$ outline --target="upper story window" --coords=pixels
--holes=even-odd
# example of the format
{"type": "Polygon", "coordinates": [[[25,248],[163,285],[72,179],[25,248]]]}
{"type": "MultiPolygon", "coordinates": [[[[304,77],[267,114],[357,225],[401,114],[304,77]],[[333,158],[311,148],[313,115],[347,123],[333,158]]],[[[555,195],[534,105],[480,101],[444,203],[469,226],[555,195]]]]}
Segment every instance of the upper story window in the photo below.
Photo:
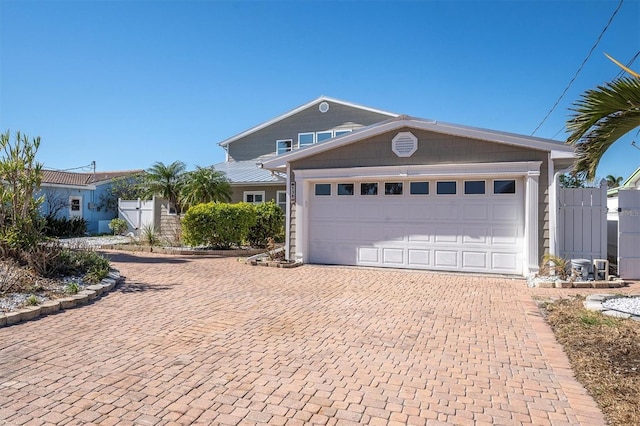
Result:
{"type": "Polygon", "coordinates": [[[314,144],[315,142],[315,133],[311,132],[309,133],[300,133],[298,136],[298,147],[302,148],[302,147],[314,144]]]}
{"type": "Polygon", "coordinates": [[[319,143],[325,140],[331,139],[333,136],[333,132],[331,131],[324,131],[322,132],[317,132],[316,135],[316,139],[317,143],[319,143]]]}
{"type": "Polygon", "coordinates": [[[350,133],[353,131],[350,129],[347,129],[343,130],[337,130],[334,132],[334,136],[336,137],[341,136],[348,133],[350,133]]]}
{"type": "Polygon", "coordinates": [[[276,141],[276,152],[278,155],[291,151],[293,148],[292,140],[290,139],[286,139],[288,140],[280,140],[276,141]]]}

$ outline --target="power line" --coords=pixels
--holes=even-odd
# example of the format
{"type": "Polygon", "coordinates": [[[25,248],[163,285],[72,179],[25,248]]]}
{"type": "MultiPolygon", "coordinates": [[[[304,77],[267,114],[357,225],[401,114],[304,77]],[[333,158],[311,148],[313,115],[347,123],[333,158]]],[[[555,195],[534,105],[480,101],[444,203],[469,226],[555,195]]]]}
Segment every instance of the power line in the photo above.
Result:
{"type": "Polygon", "coordinates": [[[564,96],[567,92],[583,68],[612,22],[614,18],[620,9],[622,5],[624,0],[620,0],[619,4],[609,19],[609,20],[584,60],[560,96],[546,115],[540,123],[531,134],[533,136],[539,129],[544,123],[555,109],[564,96]]]}
{"type": "MultiPolygon", "coordinates": [[[[626,65],[627,68],[630,68],[633,63],[638,57],[640,55],[640,51],[638,51],[626,65]]],[[[616,79],[622,76],[625,72],[624,70],[620,70],[620,72],[616,75],[616,79]]]]}

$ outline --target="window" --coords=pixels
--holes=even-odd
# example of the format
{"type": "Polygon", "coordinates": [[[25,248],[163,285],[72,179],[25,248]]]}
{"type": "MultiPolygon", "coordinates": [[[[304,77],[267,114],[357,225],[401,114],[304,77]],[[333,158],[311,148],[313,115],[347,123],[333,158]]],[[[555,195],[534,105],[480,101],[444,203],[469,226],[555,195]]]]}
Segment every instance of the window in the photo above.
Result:
{"type": "Polygon", "coordinates": [[[289,140],[277,140],[276,142],[276,146],[277,152],[276,150],[277,155],[278,155],[291,151],[293,148],[291,139],[287,139],[289,140]]]}
{"type": "Polygon", "coordinates": [[[337,187],[337,194],[340,195],[354,195],[354,184],[350,183],[351,184],[338,184],[337,187]]]}
{"type": "Polygon", "coordinates": [[[378,183],[361,183],[361,195],[377,195],[378,193],[378,183]]]}
{"type": "Polygon", "coordinates": [[[485,194],[485,181],[465,181],[464,184],[464,188],[465,194],[485,194]]]}
{"type": "Polygon", "coordinates": [[[70,196],[69,199],[69,217],[72,218],[79,218],[83,217],[82,204],[82,197],[80,196],[70,196]]]}
{"type": "Polygon", "coordinates": [[[277,191],[276,196],[276,201],[278,205],[282,210],[284,212],[286,212],[286,191],[277,191]]]}
{"type": "Polygon", "coordinates": [[[410,194],[415,195],[425,195],[429,194],[429,182],[411,182],[410,185],[410,194]]]}
{"type": "Polygon", "coordinates": [[[326,184],[322,183],[324,184],[315,184],[315,195],[318,196],[327,196],[331,195],[331,184],[326,184]]]}
{"type": "Polygon", "coordinates": [[[452,194],[456,194],[456,182],[454,181],[439,181],[441,182],[437,182],[437,194],[441,195],[452,194]]]}
{"type": "Polygon", "coordinates": [[[265,195],[265,191],[245,191],[243,194],[244,198],[244,202],[255,204],[259,204],[264,202],[265,195]]]}
{"type": "Polygon", "coordinates": [[[315,143],[315,134],[313,133],[300,133],[298,136],[298,147],[302,148],[302,147],[311,145],[315,143]]]}
{"type": "Polygon", "coordinates": [[[344,130],[336,130],[335,133],[335,137],[341,136],[345,134],[351,133],[353,131],[350,129],[346,129],[344,130]]]}
{"type": "Polygon", "coordinates": [[[401,182],[394,182],[392,183],[385,183],[385,195],[401,195],[403,192],[403,183],[401,182]]]}
{"type": "Polygon", "coordinates": [[[515,180],[494,180],[494,194],[515,194],[516,188],[515,180]]]}
{"type": "Polygon", "coordinates": [[[326,140],[331,139],[333,136],[333,132],[331,131],[325,131],[321,132],[317,132],[316,137],[316,142],[319,143],[326,140]]]}
{"type": "Polygon", "coordinates": [[[70,200],[71,204],[70,203],[70,208],[72,212],[79,212],[80,210],[80,199],[75,198],[70,200]]]}

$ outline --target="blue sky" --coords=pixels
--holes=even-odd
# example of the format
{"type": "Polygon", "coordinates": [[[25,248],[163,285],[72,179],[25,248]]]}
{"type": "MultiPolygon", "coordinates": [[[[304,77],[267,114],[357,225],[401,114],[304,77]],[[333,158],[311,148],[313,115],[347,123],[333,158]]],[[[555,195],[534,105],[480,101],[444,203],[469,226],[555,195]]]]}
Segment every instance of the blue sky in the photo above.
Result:
{"type": "MultiPolygon", "coordinates": [[[[411,116],[530,135],[570,81],[616,7],[619,1],[324,1],[228,1],[26,1],[0,0],[0,130],[20,131],[43,138],[38,158],[49,168],[69,169],[97,162],[98,171],[146,168],[155,162],[185,161],[190,169],[223,161],[225,155],[216,143],[323,95],[411,116]]],[[[640,49],[640,0],[624,0],[623,6],[578,78],[536,136],[562,140],[569,107],[583,92],[617,76],[619,69],[603,56],[605,51],[626,64],[640,49]]],[[[613,175],[626,177],[640,165],[640,151],[631,145],[635,131],[618,142],[602,160],[597,176],[613,175]]],[[[640,70],[640,58],[631,67],[640,70]]]]}

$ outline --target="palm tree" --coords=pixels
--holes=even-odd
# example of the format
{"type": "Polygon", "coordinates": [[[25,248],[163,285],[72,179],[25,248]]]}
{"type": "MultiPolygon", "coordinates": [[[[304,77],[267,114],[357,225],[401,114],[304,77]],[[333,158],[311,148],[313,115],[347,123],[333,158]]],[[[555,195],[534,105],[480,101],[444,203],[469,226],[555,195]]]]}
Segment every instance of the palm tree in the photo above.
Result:
{"type": "Polygon", "coordinates": [[[197,166],[196,170],[185,173],[184,180],[181,190],[181,202],[183,207],[187,208],[196,204],[211,202],[227,202],[231,201],[232,188],[229,182],[226,178],[224,173],[216,170],[211,167],[201,167],[197,166]]]}
{"type": "Polygon", "coordinates": [[[601,158],[610,146],[621,137],[640,126],[640,74],[631,70],[609,57],[612,60],[631,75],[615,79],[593,90],[587,90],[570,110],[576,112],[567,122],[567,128],[571,133],[566,142],[576,147],[578,158],[574,167],[574,171],[590,180],[595,178],[597,166],[601,158]]]}
{"type": "Polygon", "coordinates": [[[606,178],[608,188],[616,188],[620,186],[623,180],[623,177],[619,176],[620,177],[616,177],[612,175],[607,175],[606,178]]]}
{"type": "Polygon", "coordinates": [[[183,175],[186,167],[184,163],[180,161],[176,161],[166,166],[163,162],[156,162],[151,167],[146,170],[146,196],[158,195],[168,200],[175,208],[177,213],[180,214],[181,210],[179,198],[183,181],[183,175]]]}

